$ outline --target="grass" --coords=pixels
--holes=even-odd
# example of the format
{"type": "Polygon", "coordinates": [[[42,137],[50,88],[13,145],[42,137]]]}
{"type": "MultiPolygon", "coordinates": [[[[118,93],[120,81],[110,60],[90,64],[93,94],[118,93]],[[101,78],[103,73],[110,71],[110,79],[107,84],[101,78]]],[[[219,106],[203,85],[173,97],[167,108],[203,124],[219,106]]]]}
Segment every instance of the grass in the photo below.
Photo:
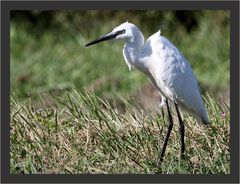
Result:
{"type": "Polygon", "coordinates": [[[183,161],[179,159],[179,138],[178,125],[174,116],[175,125],[169,141],[164,161],[158,166],[159,155],[166,133],[168,124],[166,115],[161,113],[150,113],[145,111],[137,104],[130,99],[125,99],[118,94],[116,94],[118,102],[111,103],[98,97],[93,93],[86,91],[82,94],[74,90],[70,93],[66,92],[64,97],[55,99],[56,97],[47,96],[48,101],[42,99],[42,108],[37,108],[33,106],[30,98],[24,102],[20,102],[12,94],[11,101],[11,158],[10,163],[11,173],[63,173],[67,174],[94,173],[173,173],[180,174],[184,173],[205,174],[226,174],[230,172],[229,137],[230,132],[229,119],[229,104],[225,103],[217,104],[215,100],[209,96],[207,98],[207,109],[209,113],[211,122],[211,127],[205,126],[199,126],[192,117],[185,115],[184,119],[186,127],[186,157],[183,161]],[[51,101],[54,103],[46,103],[51,101]]]}
{"type": "MultiPolygon", "coordinates": [[[[88,17],[88,24],[80,20],[75,24],[68,20],[58,20],[67,24],[65,29],[55,28],[47,28],[39,26],[38,24],[28,25],[26,21],[12,21],[10,34],[11,44],[11,87],[20,98],[26,98],[30,95],[37,98],[38,94],[50,91],[59,94],[74,87],[82,92],[84,87],[89,89],[93,88],[96,94],[102,97],[113,97],[113,94],[117,91],[125,96],[133,94],[144,84],[148,83],[146,77],[139,72],[129,72],[122,56],[123,43],[103,43],[85,49],[84,45],[90,41],[108,32],[114,27],[127,20],[118,20],[112,19],[111,13],[106,20],[96,19],[96,16],[88,17]]],[[[230,55],[229,57],[230,41],[229,16],[229,11],[203,11],[206,15],[198,19],[199,25],[189,33],[185,29],[181,24],[177,22],[173,25],[169,24],[174,20],[168,10],[164,17],[160,17],[153,22],[154,27],[151,30],[147,29],[149,19],[139,23],[139,17],[131,15],[129,21],[136,22],[137,26],[144,32],[145,39],[160,29],[163,35],[176,45],[185,56],[190,63],[201,85],[202,89],[216,93],[223,91],[229,87],[230,55]]],[[[155,15],[153,10],[152,17],[155,15]]],[[[82,17],[79,11],[79,17],[82,17]]],[[[122,12],[123,16],[126,12],[122,12]]]]}

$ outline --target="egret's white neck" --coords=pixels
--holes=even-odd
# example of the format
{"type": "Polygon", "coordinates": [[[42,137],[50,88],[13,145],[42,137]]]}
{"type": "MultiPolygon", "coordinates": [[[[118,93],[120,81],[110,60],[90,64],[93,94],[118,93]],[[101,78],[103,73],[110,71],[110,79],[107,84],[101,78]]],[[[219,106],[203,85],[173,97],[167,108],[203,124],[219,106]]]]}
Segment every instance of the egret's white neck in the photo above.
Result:
{"type": "Polygon", "coordinates": [[[135,30],[134,36],[126,42],[125,46],[124,44],[123,54],[125,61],[131,71],[131,67],[140,69],[137,64],[138,63],[138,59],[139,55],[143,49],[144,45],[144,37],[142,33],[138,30],[136,32],[135,30]]]}

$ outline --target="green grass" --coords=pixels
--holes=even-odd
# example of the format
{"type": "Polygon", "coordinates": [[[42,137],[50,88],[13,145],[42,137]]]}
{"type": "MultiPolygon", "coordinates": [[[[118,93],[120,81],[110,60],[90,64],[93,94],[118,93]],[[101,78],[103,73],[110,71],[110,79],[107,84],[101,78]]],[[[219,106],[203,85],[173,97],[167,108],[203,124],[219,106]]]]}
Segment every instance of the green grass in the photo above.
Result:
{"type": "Polygon", "coordinates": [[[24,98],[28,96],[28,95],[35,96],[44,92],[55,92],[58,94],[73,87],[82,90],[84,86],[89,89],[93,88],[97,94],[108,96],[117,91],[122,92],[126,94],[135,90],[145,82],[147,81],[146,77],[138,72],[129,72],[122,57],[122,44],[105,44],[90,48],[85,48],[84,46],[90,39],[86,39],[79,33],[63,33],[60,31],[58,35],[52,31],[48,31],[41,36],[41,38],[37,39],[33,35],[29,34],[20,26],[20,27],[14,24],[11,27],[12,44],[11,45],[11,87],[14,88],[17,95],[24,98]],[[113,53],[108,55],[106,52],[113,53]],[[135,81],[131,83],[130,81],[135,81]]]}
{"type": "MultiPolygon", "coordinates": [[[[148,82],[145,76],[139,72],[129,72],[122,55],[123,43],[103,43],[87,48],[84,47],[85,44],[99,36],[108,32],[117,25],[124,22],[124,18],[119,19],[112,19],[110,13],[106,11],[106,15],[110,14],[106,20],[96,19],[97,15],[88,17],[88,24],[81,19],[76,22],[58,18],[66,28],[62,29],[53,27],[42,27],[38,24],[28,25],[26,21],[12,21],[10,34],[11,42],[11,87],[19,97],[25,98],[30,95],[34,97],[44,92],[53,92],[59,94],[73,87],[83,92],[83,87],[90,89],[94,89],[96,94],[105,97],[110,97],[117,91],[124,95],[134,94],[139,88],[148,82]]],[[[150,11],[150,19],[139,23],[141,14],[136,16],[131,15],[129,20],[136,24],[143,32],[146,40],[152,34],[161,29],[162,34],[175,44],[184,54],[191,65],[201,85],[202,89],[216,93],[223,91],[229,88],[230,68],[230,59],[229,52],[230,46],[229,11],[203,11],[205,15],[198,19],[199,25],[189,33],[185,29],[182,25],[173,18],[171,12],[168,11],[164,13],[165,17],[154,20],[154,11],[150,11]],[[153,18],[151,30],[148,23],[153,18]],[[175,24],[171,23],[173,20],[175,24]]],[[[79,17],[83,17],[80,12],[79,17]]]]}
{"type": "Polygon", "coordinates": [[[115,100],[111,105],[107,100],[104,100],[89,92],[80,93],[75,90],[70,93],[65,93],[64,98],[49,97],[41,97],[42,101],[42,106],[40,109],[33,106],[30,98],[24,102],[21,102],[12,95],[11,102],[11,156],[10,163],[11,173],[113,173],[175,173],[180,174],[184,173],[213,174],[225,174],[230,173],[229,133],[230,135],[229,116],[229,105],[227,102],[220,105],[212,98],[208,96],[206,105],[210,116],[211,126],[199,126],[193,117],[185,115],[184,119],[186,127],[186,157],[183,161],[179,159],[179,136],[177,118],[174,116],[175,125],[169,141],[164,160],[159,166],[158,164],[160,151],[162,147],[168,124],[166,115],[161,113],[150,113],[144,110],[130,99],[125,99],[117,93],[115,100]]]}

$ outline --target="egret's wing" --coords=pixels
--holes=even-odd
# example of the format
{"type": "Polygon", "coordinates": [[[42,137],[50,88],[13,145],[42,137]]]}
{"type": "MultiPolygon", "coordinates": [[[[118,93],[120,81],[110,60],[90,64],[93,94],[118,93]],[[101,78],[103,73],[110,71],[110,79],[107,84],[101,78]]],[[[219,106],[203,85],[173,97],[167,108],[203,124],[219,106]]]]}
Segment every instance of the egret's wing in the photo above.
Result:
{"type": "Polygon", "coordinates": [[[160,88],[167,98],[171,99],[182,105],[182,106],[193,114],[197,115],[206,120],[207,119],[207,115],[202,99],[200,92],[200,88],[198,84],[197,80],[189,64],[181,52],[167,39],[159,34],[155,33],[152,37],[150,37],[146,44],[150,44],[155,65],[154,68],[156,68],[155,73],[155,79],[157,79],[157,84],[159,88],[160,88]]]}

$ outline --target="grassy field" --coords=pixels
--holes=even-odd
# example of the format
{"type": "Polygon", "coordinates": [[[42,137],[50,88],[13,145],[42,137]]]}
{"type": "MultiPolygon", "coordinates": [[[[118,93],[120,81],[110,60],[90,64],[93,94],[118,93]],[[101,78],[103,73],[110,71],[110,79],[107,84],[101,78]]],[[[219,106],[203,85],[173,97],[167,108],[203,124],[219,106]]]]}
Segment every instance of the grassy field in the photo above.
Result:
{"type": "MultiPolygon", "coordinates": [[[[134,12],[119,12],[115,14],[108,11],[101,13],[92,10],[87,14],[79,12],[55,12],[53,18],[47,17],[51,25],[46,24],[43,17],[33,23],[22,16],[11,17],[11,30],[10,34],[11,44],[11,108],[10,165],[11,173],[140,173],[193,173],[210,174],[230,173],[229,136],[230,132],[229,77],[230,60],[229,55],[229,11],[207,11],[193,13],[198,23],[189,32],[182,23],[174,18],[175,14],[170,11],[159,13],[153,11],[133,13],[134,12]],[[144,75],[137,71],[129,72],[122,56],[122,43],[106,43],[85,49],[84,45],[95,38],[110,31],[114,27],[121,23],[126,21],[126,17],[143,31],[145,39],[160,29],[162,34],[171,40],[185,55],[192,67],[198,79],[205,98],[207,110],[210,116],[211,126],[201,126],[196,123],[194,118],[184,114],[184,119],[186,126],[186,157],[183,161],[179,159],[179,138],[178,125],[176,121],[167,148],[164,162],[158,165],[159,156],[167,129],[168,124],[166,115],[163,110],[157,107],[160,101],[159,97],[144,75]]],[[[36,17],[40,16],[36,11],[36,17]]]]}
{"type": "MultiPolygon", "coordinates": [[[[127,13],[123,18],[113,19],[113,15],[106,11],[106,19],[96,19],[95,11],[87,17],[88,23],[81,19],[75,22],[61,18],[61,14],[55,18],[60,22],[65,25],[63,28],[55,27],[40,26],[40,23],[30,24],[27,20],[16,21],[12,21],[11,26],[11,86],[17,95],[24,98],[30,95],[35,98],[37,94],[50,91],[61,92],[73,88],[82,91],[84,86],[89,89],[94,88],[95,93],[101,96],[108,97],[112,97],[116,91],[125,95],[135,93],[138,88],[149,82],[144,75],[139,72],[129,72],[122,56],[123,43],[104,43],[86,49],[84,45],[90,41],[108,32],[121,23],[125,22],[127,17],[133,17],[132,22],[136,24],[144,33],[145,39],[160,29],[162,34],[175,44],[183,53],[190,63],[201,85],[203,90],[211,91],[217,93],[229,87],[229,76],[230,62],[229,51],[230,47],[229,16],[229,12],[225,11],[206,11],[204,15],[198,21],[198,27],[193,27],[190,33],[183,26],[183,25],[173,18],[171,12],[167,11],[156,20],[152,22],[152,29],[148,28],[149,23],[154,14],[150,12],[151,17],[146,13],[142,15],[150,18],[141,23],[139,20],[140,15],[127,13]],[[175,24],[171,22],[176,21],[175,24]]],[[[81,18],[81,12],[79,16],[81,18]]]]}
{"type": "Polygon", "coordinates": [[[100,98],[89,92],[82,94],[74,90],[72,93],[66,93],[63,98],[48,97],[50,101],[55,102],[50,105],[43,101],[43,109],[36,109],[29,100],[24,103],[19,103],[13,96],[11,100],[11,173],[112,173],[188,173],[215,174],[223,173],[225,174],[230,172],[229,136],[230,132],[229,125],[229,104],[216,104],[215,100],[209,97],[207,99],[207,107],[210,117],[212,125],[209,127],[198,126],[192,117],[186,115],[184,119],[186,127],[186,157],[183,161],[179,159],[179,139],[178,124],[175,120],[175,125],[169,141],[164,161],[158,166],[160,151],[162,147],[167,128],[167,118],[163,111],[156,113],[150,113],[144,110],[138,105],[116,94],[119,101],[118,103],[109,104],[109,102],[100,98]]]}

